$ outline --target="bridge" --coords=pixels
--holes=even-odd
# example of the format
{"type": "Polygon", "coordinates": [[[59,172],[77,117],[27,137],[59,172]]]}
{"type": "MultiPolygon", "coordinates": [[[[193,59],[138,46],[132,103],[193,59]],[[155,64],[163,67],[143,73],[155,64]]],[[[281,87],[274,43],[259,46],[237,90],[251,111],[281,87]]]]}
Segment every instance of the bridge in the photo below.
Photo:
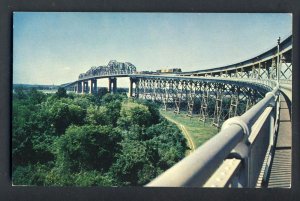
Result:
{"type": "Polygon", "coordinates": [[[156,74],[137,74],[135,66],[129,63],[110,62],[108,66],[91,68],[88,72],[80,75],[77,80],[61,86],[79,93],[97,93],[97,79],[109,79],[108,91],[113,94],[117,88],[117,79],[121,77],[128,77],[130,81],[129,88],[129,96],[131,97],[161,102],[165,110],[174,110],[175,113],[179,113],[184,109],[191,118],[198,118],[200,123],[211,123],[219,128],[219,133],[175,165],[145,186],[185,186],[208,187],[254,187],[258,188],[265,187],[291,187],[291,140],[292,136],[291,127],[292,85],[292,35],[282,41],[278,38],[277,45],[267,51],[252,58],[235,64],[203,70],[184,72],[172,75],[156,74]]]}

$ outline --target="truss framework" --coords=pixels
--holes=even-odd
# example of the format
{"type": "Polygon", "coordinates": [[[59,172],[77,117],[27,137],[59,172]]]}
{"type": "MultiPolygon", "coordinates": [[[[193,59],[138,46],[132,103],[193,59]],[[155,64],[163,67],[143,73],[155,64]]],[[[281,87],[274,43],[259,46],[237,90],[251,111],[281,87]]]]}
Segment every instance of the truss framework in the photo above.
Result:
{"type": "Polygon", "coordinates": [[[259,101],[263,97],[263,93],[250,87],[231,84],[209,82],[196,80],[188,80],[140,77],[137,82],[136,80],[135,96],[144,99],[161,102],[164,110],[173,110],[177,115],[182,110],[187,111],[187,116],[191,117],[198,116],[199,120],[205,123],[210,119],[212,120],[212,124],[217,127],[220,127],[224,121],[230,117],[242,114],[246,110],[259,101]]]}

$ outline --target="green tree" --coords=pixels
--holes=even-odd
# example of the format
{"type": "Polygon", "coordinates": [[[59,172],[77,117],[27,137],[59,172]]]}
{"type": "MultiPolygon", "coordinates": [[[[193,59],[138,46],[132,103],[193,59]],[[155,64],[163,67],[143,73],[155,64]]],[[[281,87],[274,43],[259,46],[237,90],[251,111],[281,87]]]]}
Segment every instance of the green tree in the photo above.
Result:
{"type": "Polygon", "coordinates": [[[30,99],[28,101],[32,102],[30,103],[34,105],[39,104],[45,101],[46,99],[46,94],[45,94],[42,92],[40,92],[35,89],[30,89],[28,94],[29,98],[30,99]]]}
{"type": "Polygon", "coordinates": [[[156,164],[158,169],[164,170],[170,167],[184,157],[185,152],[187,148],[186,140],[185,139],[177,127],[164,120],[160,124],[153,125],[146,130],[145,133],[149,149],[150,154],[152,157],[152,161],[156,164]]]}
{"type": "Polygon", "coordinates": [[[41,97],[40,92],[32,91],[27,94],[26,99],[19,100],[14,98],[13,105],[13,114],[12,135],[13,133],[12,144],[13,168],[18,164],[22,165],[32,162],[43,161],[47,161],[52,159],[53,157],[50,150],[51,145],[49,144],[52,140],[53,135],[54,131],[51,127],[51,122],[49,118],[49,114],[41,110],[41,105],[36,103],[40,102],[36,98],[36,102],[32,101],[33,98],[37,96],[41,97]]]}
{"type": "Polygon", "coordinates": [[[94,170],[90,171],[82,171],[74,175],[74,184],[77,186],[115,186],[117,182],[111,173],[104,173],[94,170]]]}
{"type": "Polygon", "coordinates": [[[99,97],[103,97],[104,95],[108,94],[108,91],[107,87],[100,87],[98,91],[98,93],[99,97]]]}
{"type": "Polygon", "coordinates": [[[38,163],[33,165],[31,164],[30,164],[26,166],[18,166],[13,173],[12,178],[13,176],[13,184],[16,185],[38,185],[40,186],[45,185],[46,177],[50,169],[48,165],[38,163]]]}
{"type": "Polygon", "coordinates": [[[60,87],[59,86],[57,93],[56,91],[56,96],[59,98],[66,98],[67,96],[66,90],[64,88],[60,87]]]}
{"type": "Polygon", "coordinates": [[[13,94],[15,98],[19,100],[23,100],[27,98],[27,93],[26,95],[25,91],[23,87],[16,87],[14,90],[15,93],[13,94]]]}
{"type": "Polygon", "coordinates": [[[144,143],[140,141],[132,140],[125,140],[121,142],[122,149],[121,153],[117,155],[117,160],[114,164],[112,168],[112,170],[115,174],[117,178],[122,181],[124,185],[137,185],[139,184],[138,179],[139,181],[139,177],[144,176],[140,174],[145,165],[150,165],[146,155],[146,147],[144,143]]]}
{"type": "Polygon", "coordinates": [[[135,124],[139,126],[144,126],[146,127],[150,125],[152,123],[148,121],[150,120],[151,114],[147,106],[140,104],[132,102],[123,102],[120,113],[120,117],[118,121],[118,125],[128,130],[130,126],[135,125],[135,124]]]}
{"type": "Polygon", "coordinates": [[[112,124],[111,119],[109,114],[108,116],[108,108],[104,106],[90,106],[87,110],[87,114],[86,118],[88,123],[90,124],[99,125],[107,125],[112,124]]]}
{"type": "Polygon", "coordinates": [[[51,105],[49,109],[50,115],[52,119],[53,123],[55,129],[58,134],[63,134],[69,125],[73,124],[80,125],[84,123],[84,120],[86,115],[86,111],[79,106],[78,105],[70,104],[65,103],[59,100],[58,100],[51,105]]]}
{"type": "Polygon", "coordinates": [[[159,108],[158,104],[155,103],[151,101],[141,99],[137,99],[139,100],[136,100],[136,104],[137,103],[147,106],[150,113],[150,116],[148,120],[151,124],[151,125],[156,124],[160,122],[160,117],[159,108]]]}
{"type": "Polygon", "coordinates": [[[13,184],[72,186],[92,186],[96,185],[109,186],[132,185],[144,185],[181,159],[187,148],[185,139],[177,127],[160,118],[157,105],[146,101],[127,100],[125,95],[115,94],[107,94],[102,97],[91,95],[77,95],[65,96],[63,92],[51,95],[47,95],[35,90],[22,90],[15,92],[13,98],[13,135],[12,140],[13,184]]]}
{"type": "Polygon", "coordinates": [[[120,133],[115,129],[109,126],[83,125],[85,126],[71,126],[67,129],[65,134],[58,139],[56,143],[56,155],[57,161],[60,165],[63,164],[64,168],[66,168],[72,172],[77,172],[83,169],[86,170],[97,170],[108,169],[112,163],[115,159],[115,154],[118,149],[118,142],[120,141],[121,137],[120,133]]]}

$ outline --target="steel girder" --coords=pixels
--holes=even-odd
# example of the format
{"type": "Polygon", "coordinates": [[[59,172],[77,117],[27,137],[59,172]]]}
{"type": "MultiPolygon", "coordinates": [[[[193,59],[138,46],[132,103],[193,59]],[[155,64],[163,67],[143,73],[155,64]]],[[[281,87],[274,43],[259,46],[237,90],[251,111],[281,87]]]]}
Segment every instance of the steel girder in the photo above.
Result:
{"type": "Polygon", "coordinates": [[[107,64],[109,65],[104,66],[92,67],[85,73],[80,74],[78,78],[80,79],[93,78],[104,75],[109,75],[128,74],[134,74],[136,71],[136,67],[132,64],[128,62],[123,63],[121,62],[117,62],[116,60],[112,60],[107,64]]]}
{"type": "Polygon", "coordinates": [[[261,86],[259,91],[258,89],[258,85],[252,85],[255,87],[249,87],[249,85],[238,82],[213,82],[209,79],[180,79],[169,77],[142,76],[135,79],[136,85],[136,97],[153,101],[162,102],[165,110],[171,109],[176,113],[180,113],[181,110],[186,110],[189,117],[193,117],[195,115],[199,116],[199,119],[205,123],[210,117],[213,125],[217,126],[219,128],[225,120],[234,115],[239,115],[245,112],[246,109],[260,100],[265,92],[265,88],[261,86]]]}

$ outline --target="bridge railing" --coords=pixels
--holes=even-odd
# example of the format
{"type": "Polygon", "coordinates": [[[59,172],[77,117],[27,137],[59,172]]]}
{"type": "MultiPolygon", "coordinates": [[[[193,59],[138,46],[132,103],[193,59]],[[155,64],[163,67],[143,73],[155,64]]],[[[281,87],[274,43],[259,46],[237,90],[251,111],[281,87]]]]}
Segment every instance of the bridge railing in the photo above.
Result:
{"type": "Polygon", "coordinates": [[[263,85],[268,86],[272,88],[275,88],[277,86],[277,82],[273,80],[269,79],[262,79],[246,78],[229,78],[230,80],[234,80],[244,82],[252,83],[256,83],[260,85],[263,85]]]}
{"type": "Polygon", "coordinates": [[[269,163],[271,159],[275,135],[278,129],[278,119],[279,113],[278,95],[273,106],[267,107],[254,124],[251,129],[251,133],[246,142],[238,145],[229,155],[222,164],[209,179],[204,185],[204,187],[252,187],[264,185],[270,169],[269,163]]]}
{"type": "Polygon", "coordinates": [[[131,75],[135,75],[136,73],[137,72],[134,72],[130,73],[106,73],[102,74],[90,75],[86,75],[83,77],[78,78],[78,81],[86,80],[94,78],[109,77],[120,76],[124,76],[124,78],[127,74],[127,76],[131,75]]]}
{"type": "MultiPolygon", "coordinates": [[[[215,77],[211,76],[203,77],[195,77],[185,76],[181,76],[181,78],[197,78],[205,80],[228,80],[241,82],[246,83],[244,82],[251,83],[256,83],[260,85],[264,85],[273,88],[275,88],[277,84],[276,80],[270,79],[265,79],[247,78],[229,77],[215,77]]],[[[282,82],[285,83],[291,83],[291,81],[287,80],[286,80],[282,82]]]]}
{"type": "MultiPolygon", "coordinates": [[[[191,154],[179,162],[145,186],[194,186],[199,187],[203,186],[207,187],[212,186],[255,187],[257,181],[260,174],[263,163],[273,142],[273,137],[278,127],[278,118],[279,104],[278,100],[279,86],[277,85],[272,91],[267,93],[263,99],[241,116],[231,118],[224,122],[221,131],[191,154]]],[[[268,84],[272,85],[275,83],[269,82],[268,84]]],[[[267,167],[264,172],[268,171],[267,167]]]]}

